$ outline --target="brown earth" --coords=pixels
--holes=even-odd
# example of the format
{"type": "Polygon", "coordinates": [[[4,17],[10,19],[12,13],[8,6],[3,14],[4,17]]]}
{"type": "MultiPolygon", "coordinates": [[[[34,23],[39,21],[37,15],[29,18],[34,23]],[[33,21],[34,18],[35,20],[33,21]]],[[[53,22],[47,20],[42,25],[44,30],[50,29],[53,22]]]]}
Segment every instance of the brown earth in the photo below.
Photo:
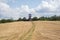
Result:
{"type": "Polygon", "coordinates": [[[26,22],[28,21],[24,22],[22,21],[20,22],[16,22],[8,23],[0,24],[0,40],[60,40],[60,21],[34,21],[30,22],[32,21],[26,22]]]}

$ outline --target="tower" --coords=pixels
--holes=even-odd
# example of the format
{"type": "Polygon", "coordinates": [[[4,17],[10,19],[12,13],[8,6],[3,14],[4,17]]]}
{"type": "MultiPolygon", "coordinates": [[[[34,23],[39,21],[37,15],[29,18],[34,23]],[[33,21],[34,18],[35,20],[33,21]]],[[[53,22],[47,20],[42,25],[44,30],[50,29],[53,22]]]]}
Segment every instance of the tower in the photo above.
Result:
{"type": "Polygon", "coordinates": [[[27,20],[31,21],[31,16],[33,15],[29,14],[29,19],[27,20]]]}

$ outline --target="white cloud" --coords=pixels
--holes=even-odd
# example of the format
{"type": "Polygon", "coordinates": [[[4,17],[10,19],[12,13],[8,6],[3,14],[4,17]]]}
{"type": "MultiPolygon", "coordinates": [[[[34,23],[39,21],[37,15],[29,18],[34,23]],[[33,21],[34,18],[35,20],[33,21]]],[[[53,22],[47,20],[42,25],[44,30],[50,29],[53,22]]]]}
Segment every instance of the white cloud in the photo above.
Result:
{"type": "Polygon", "coordinates": [[[54,14],[54,15],[59,14],[60,16],[60,0],[45,0],[43,1],[37,6],[35,10],[38,12],[36,13],[39,13],[43,15],[45,12],[46,15],[51,14],[51,15],[54,14]]]}
{"type": "Polygon", "coordinates": [[[29,14],[30,13],[34,13],[36,11],[32,8],[28,8],[30,7],[27,5],[22,5],[20,10],[22,11],[20,12],[27,12],[29,14]]]}
{"type": "MultiPolygon", "coordinates": [[[[0,13],[1,11],[0,16],[2,15],[3,19],[5,17],[10,18],[11,17],[17,19],[17,18],[23,16],[27,16],[25,15],[30,13],[36,16],[41,16],[45,15],[43,16],[47,15],[45,16],[50,15],[54,15],[57,14],[55,15],[59,14],[60,16],[60,0],[46,0],[42,1],[39,5],[34,8],[31,8],[27,5],[21,5],[21,7],[13,8],[9,7],[11,6],[4,2],[5,1],[7,0],[1,0],[3,1],[0,0],[0,11],[0,13]]],[[[14,1],[16,0],[13,0],[14,1]]],[[[12,1],[12,0],[11,0],[11,1],[12,1]]]]}
{"type": "Polygon", "coordinates": [[[5,17],[8,18],[12,18],[16,19],[20,17],[21,13],[22,14],[26,16],[26,14],[33,13],[35,12],[34,9],[31,8],[30,9],[28,5],[23,5],[19,8],[11,8],[8,4],[1,2],[0,3],[0,9],[1,11],[0,16],[1,14],[4,19],[5,17]]]}
{"type": "Polygon", "coordinates": [[[2,15],[3,19],[4,17],[9,18],[9,17],[13,18],[17,18],[18,16],[19,15],[17,10],[12,8],[7,4],[2,2],[0,2],[0,8],[1,12],[0,10],[1,13],[0,14],[2,15]]]}
{"type": "Polygon", "coordinates": [[[10,6],[4,3],[0,2],[0,10],[7,11],[8,11],[9,7],[10,6]]]}
{"type": "Polygon", "coordinates": [[[55,7],[57,6],[52,3],[50,3],[46,1],[41,1],[43,2],[39,5],[38,5],[37,9],[39,10],[42,9],[48,9],[50,11],[55,11],[57,7],[55,7]]]}

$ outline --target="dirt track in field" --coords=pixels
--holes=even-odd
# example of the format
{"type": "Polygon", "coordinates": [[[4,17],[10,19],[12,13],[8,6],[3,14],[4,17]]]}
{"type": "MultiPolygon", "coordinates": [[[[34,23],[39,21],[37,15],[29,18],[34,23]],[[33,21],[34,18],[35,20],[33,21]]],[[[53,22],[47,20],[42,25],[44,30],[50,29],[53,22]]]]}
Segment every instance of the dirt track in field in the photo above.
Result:
{"type": "Polygon", "coordinates": [[[28,22],[16,22],[10,23],[0,24],[0,40],[60,40],[60,21],[36,21],[30,22],[32,21],[28,22]]]}

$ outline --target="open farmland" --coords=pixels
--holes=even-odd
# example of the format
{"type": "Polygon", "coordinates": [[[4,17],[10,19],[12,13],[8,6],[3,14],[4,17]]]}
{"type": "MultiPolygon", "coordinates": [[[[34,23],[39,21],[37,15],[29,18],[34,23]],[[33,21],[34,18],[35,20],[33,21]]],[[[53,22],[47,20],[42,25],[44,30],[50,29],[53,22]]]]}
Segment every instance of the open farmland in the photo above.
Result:
{"type": "Polygon", "coordinates": [[[26,22],[20,21],[22,22],[16,22],[8,23],[0,24],[0,40],[60,40],[60,21],[32,21],[34,22],[28,21],[24,21],[26,22]]]}

